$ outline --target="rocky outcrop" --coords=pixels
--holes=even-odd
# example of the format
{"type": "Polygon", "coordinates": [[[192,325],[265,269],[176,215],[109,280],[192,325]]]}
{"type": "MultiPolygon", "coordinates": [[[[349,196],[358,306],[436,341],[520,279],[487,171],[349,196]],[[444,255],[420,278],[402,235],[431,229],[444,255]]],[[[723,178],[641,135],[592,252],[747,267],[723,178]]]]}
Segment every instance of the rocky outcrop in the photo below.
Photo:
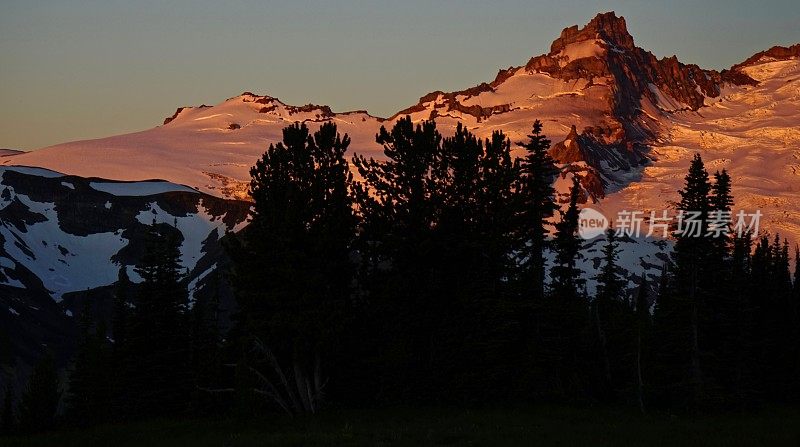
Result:
{"type": "MultiPolygon", "coordinates": [[[[448,112],[455,111],[475,117],[478,122],[494,114],[508,112],[512,107],[508,104],[504,104],[486,107],[476,104],[466,106],[457,98],[461,97],[465,100],[478,95],[484,92],[492,92],[498,84],[497,78],[492,84],[482,83],[474,87],[459,91],[447,93],[441,91],[437,91],[429,93],[420,98],[418,103],[391,116],[388,120],[392,120],[398,117],[424,111],[429,108],[428,103],[434,103],[428,119],[434,119],[438,116],[442,116],[448,112]]],[[[502,74],[498,74],[499,80],[502,74]]],[[[507,74],[506,78],[511,74],[507,74]]]]}
{"type": "MultiPolygon", "coordinates": [[[[180,113],[186,110],[190,109],[194,109],[196,107],[179,107],[172,116],[168,117],[163,121],[163,125],[169,124],[171,122],[180,115],[180,113]]],[[[212,107],[207,105],[203,104],[197,107],[199,109],[208,108],[212,107]]]]}
{"type": "Polygon", "coordinates": [[[633,37],[628,33],[626,23],[624,17],[617,17],[613,11],[596,15],[585,27],[581,28],[576,25],[563,29],[560,36],[551,45],[551,54],[559,52],[565,49],[567,45],[574,43],[597,39],[601,39],[607,42],[612,42],[616,45],[623,48],[634,48],[634,44],[633,37]]]}
{"type": "Polygon", "coordinates": [[[619,142],[607,143],[607,138],[603,135],[607,135],[612,129],[599,127],[590,127],[585,129],[579,134],[574,124],[564,140],[553,145],[548,152],[555,162],[563,165],[563,173],[570,172],[577,173],[590,199],[596,201],[605,197],[609,187],[618,182],[613,173],[620,171],[626,172],[638,168],[648,161],[639,150],[634,150],[626,144],[619,142]]]}
{"type": "Polygon", "coordinates": [[[17,150],[13,149],[4,148],[0,148],[0,157],[4,157],[22,154],[24,151],[17,150]]]}
{"type": "Polygon", "coordinates": [[[800,43],[788,47],[780,46],[774,46],[767,50],[755,54],[744,61],[731,67],[731,72],[737,72],[742,68],[762,62],[780,60],[786,60],[800,57],[800,43]]]}
{"type": "Polygon", "coordinates": [[[564,141],[557,143],[550,148],[549,154],[557,163],[573,163],[587,160],[587,158],[579,144],[578,139],[579,137],[576,130],[576,127],[573,125],[570,132],[567,136],[564,141]]]}

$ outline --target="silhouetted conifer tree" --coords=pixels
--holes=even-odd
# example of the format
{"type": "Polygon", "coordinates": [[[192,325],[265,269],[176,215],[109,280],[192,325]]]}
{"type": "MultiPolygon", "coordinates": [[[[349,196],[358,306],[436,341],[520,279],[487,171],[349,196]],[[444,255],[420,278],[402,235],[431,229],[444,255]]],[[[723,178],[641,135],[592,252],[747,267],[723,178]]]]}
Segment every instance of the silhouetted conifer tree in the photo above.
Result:
{"type": "MultiPolygon", "coordinates": [[[[623,303],[623,291],[624,283],[617,272],[618,246],[616,239],[616,231],[610,227],[606,232],[606,243],[603,248],[603,259],[597,279],[597,293],[591,304],[592,318],[599,361],[600,393],[603,398],[611,399],[615,393],[615,389],[620,387],[624,379],[613,373],[611,369],[619,369],[623,362],[627,363],[630,359],[625,359],[620,345],[616,343],[623,339],[623,333],[627,330],[625,318],[629,310],[627,304],[623,303]]],[[[626,377],[631,373],[627,371],[626,377]]]]}
{"type": "Polygon", "coordinates": [[[351,243],[355,232],[355,221],[348,188],[352,178],[344,155],[350,143],[349,136],[340,137],[334,123],[326,123],[312,136],[305,124],[295,124],[284,129],[282,142],[271,146],[251,170],[250,192],[254,200],[254,211],[250,225],[242,232],[230,238],[226,248],[233,262],[232,280],[238,304],[237,332],[243,335],[243,349],[257,349],[260,359],[252,357],[250,366],[275,382],[287,374],[295,385],[281,387],[280,397],[271,391],[274,402],[291,407],[290,412],[316,412],[323,403],[323,384],[330,373],[339,348],[338,338],[349,314],[353,264],[350,258],[351,243]]]}
{"type": "Polygon", "coordinates": [[[52,354],[47,353],[40,361],[34,369],[30,377],[26,388],[21,396],[18,408],[19,422],[21,429],[27,432],[39,432],[54,429],[56,422],[56,413],[61,395],[60,384],[52,354]]]}
{"type": "Polygon", "coordinates": [[[646,368],[644,364],[647,358],[647,353],[649,346],[649,338],[651,327],[650,303],[648,299],[648,284],[644,273],[643,272],[635,301],[635,328],[636,332],[635,361],[635,374],[634,379],[636,394],[636,400],[641,412],[645,414],[645,401],[646,391],[644,379],[646,368]]]}
{"type": "Polygon", "coordinates": [[[521,238],[526,244],[522,251],[523,267],[525,274],[524,280],[529,285],[533,300],[542,299],[544,295],[544,286],[545,272],[544,253],[548,234],[547,221],[559,207],[555,204],[553,181],[558,172],[553,160],[549,155],[550,141],[542,133],[542,123],[538,120],[533,123],[532,133],[528,137],[528,142],[518,144],[525,149],[526,153],[520,165],[521,173],[521,193],[520,226],[521,238]]]}
{"type": "Polygon", "coordinates": [[[66,417],[72,424],[81,425],[93,425],[106,420],[110,415],[111,385],[112,375],[110,353],[110,348],[107,341],[105,324],[102,322],[94,324],[91,314],[90,304],[87,300],[85,307],[80,316],[80,327],[81,335],[73,367],[69,375],[69,381],[68,392],[65,398],[67,408],[66,417]]]}
{"type": "Polygon", "coordinates": [[[0,434],[4,435],[8,435],[14,432],[16,424],[14,409],[14,393],[10,384],[7,384],[4,392],[2,413],[0,413],[0,434]]]}
{"type": "Polygon", "coordinates": [[[179,414],[188,410],[189,397],[192,387],[190,364],[190,338],[188,312],[188,295],[180,260],[181,233],[174,226],[154,223],[147,228],[144,255],[135,269],[143,281],[139,284],[130,319],[130,324],[126,330],[127,345],[126,352],[125,390],[128,400],[127,411],[134,415],[179,414]]]}

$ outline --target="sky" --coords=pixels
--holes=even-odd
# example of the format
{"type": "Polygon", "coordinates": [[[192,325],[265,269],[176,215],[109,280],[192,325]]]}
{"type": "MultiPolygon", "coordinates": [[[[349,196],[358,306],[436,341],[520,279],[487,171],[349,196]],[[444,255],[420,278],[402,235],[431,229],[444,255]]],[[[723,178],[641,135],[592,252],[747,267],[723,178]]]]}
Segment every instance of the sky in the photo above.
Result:
{"type": "Polygon", "coordinates": [[[334,111],[365,109],[376,116],[386,116],[415,103],[419,97],[433,90],[454,91],[492,80],[499,69],[525,64],[530,57],[545,53],[564,27],[585,24],[597,13],[612,10],[625,17],[636,44],[661,57],[677,55],[681,61],[721,70],[773,45],[800,43],[800,11],[795,0],[761,1],[726,0],[696,1],[569,1],[547,2],[512,0],[474,1],[291,1],[281,2],[246,0],[0,0],[0,147],[29,150],[68,141],[103,137],[155,127],[181,106],[217,103],[246,91],[273,96],[295,106],[310,103],[330,105],[334,111]]]}

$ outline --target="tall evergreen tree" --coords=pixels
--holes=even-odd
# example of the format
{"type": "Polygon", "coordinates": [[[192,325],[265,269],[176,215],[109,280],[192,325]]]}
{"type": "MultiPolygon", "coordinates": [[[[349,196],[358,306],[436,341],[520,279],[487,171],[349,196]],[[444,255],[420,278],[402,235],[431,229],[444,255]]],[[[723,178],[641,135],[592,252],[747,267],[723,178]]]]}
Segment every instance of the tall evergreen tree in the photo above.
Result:
{"type": "Polygon", "coordinates": [[[618,270],[619,248],[619,244],[617,240],[616,231],[610,228],[606,232],[606,243],[603,249],[603,259],[599,274],[596,276],[597,284],[597,299],[603,301],[613,301],[621,299],[624,286],[624,281],[620,276],[618,270]]]}
{"type": "Polygon", "coordinates": [[[194,387],[194,410],[199,413],[206,413],[215,409],[215,399],[200,390],[216,387],[221,382],[223,375],[223,339],[219,329],[220,293],[222,278],[221,272],[217,270],[209,275],[206,288],[210,293],[196,296],[190,313],[191,325],[191,365],[194,387]]]}
{"type": "Polygon", "coordinates": [[[688,378],[690,385],[690,405],[696,405],[704,394],[699,334],[700,330],[700,314],[706,288],[703,280],[709,272],[707,259],[710,243],[707,235],[708,225],[708,214],[710,210],[709,195],[711,188],[708,174],[699,154],[696,154],[690,166],[686,179],[685,188],[680,192],[681,198],[678,209],[684,213],[684,227],[679,230],[675,247],[676,259],[676,291],[686,303],[687,323],[689,363],[688,368],[688,378]],[[699,229],[696,233],[692,233],[692,221],[696,222],[699,229]]]}
{"type": "Polygon", "coordinates": [[[16,424],[14,412],[14,393],[10,384],[7,384],[5,390],[3,401],[2,413],[0,413],[0,434],[7,435],[13,433],[16,424]]]}
{"type": "Polygon", "coordinates": [[[521,163],[521,196],[522,200],[520,218],[521,238],[526,244],[522,251],[523,261],[523,268],[527,272],[525,280],[530,283],[530,288],[533,300],[542,299],[544,295],[545,263],[544,252],[548,235],[547,222],[558,207],[555,201],[554,194],[553,181],[558,172],[553,160],[549,155],[550,141],[542,133],[542,122],[535,120],[532,131],[527,142],[518,144],[525,149],[526,154],[521,163]]]}
{"type": "Polygon", "coordinates": [[[707,265],[704,273],[706,279],[700,307],[699,330],[700,346],[705,366],[706,392],[713,400],[720,401],[729,400],[740,386],[742,338],[741,334],[744,329],[743,296],[740,290],[733,289],[734,283],[733,273],[736,268],[732,263],[741,261],[733,259],[734,241],[731,232],[731,211],[734,201],[731,192],[731,180],[726,170],[715,172],[709,198],[709,252],[707,256],[707,265]]]}
{"type": "MultiPolygon", "coordinates": [[[[358,278],[372,304],[368,310],[373,315],[364,318],[375,321],[378,326],[364,325],[367,332],[386,334],[374,349],[382,351],[380,358],[372,361],[385,365],[384,371],[373,374],[385,374],[385,392],[402,400],[437,392],[431,382],[432,361],[435,357],[438,326],[446,309],[447,297],[436,293],[435,289],[441,289],[440,262],[445,249],[439,232],[444,217],[447,221],[446,226],[459,221],[457,215],[468,210],[459,206],[452,206],[447,216],[442,216],[447,188],[464,190],[475,188],[470,182],[470,162],[478,151],[475,139],[463,133],[449,145],[470,145],[465,155],[456,154],[451,150],[447,162],[443,153],[442,138],[433,120],[415,124],[407,117],[399,119],[389,131],[382,127],[375,139],[382,146],[386,160],[368,159],[358,154],[353,159],[353,163],[363,181],[354,183],[354,196],[362,221],[357,247],[363,259],[358,278]],[[447,185],[450,172],[449,163],[461,170],[460,184],[447,185]]],[[[467,228],[459,225],[460,231],[467,228]]]]}
{"type": "Polygon", "coordinates": [[[791,398],[795,387],[796,343],[793,335],[795,331],[791,298],[791,276],[789,270],[789,259],[787,243],[781,241],[780,235],[776,234],[772,242],[765,234],[756,246],[753,257],[754,285],[754,292],[751,298],[757,319],[755,336],[760,342],[755,373],[760,380],[760,391],[763,397],[773,400],[785,400],[791,398]]]}
{"type": "Polygon", "coordinates": [[[511,377],[511,346],[517,345],[509,279],[514,276],[513,251],[518,248],[515,220],[518,197],[519,165],[511,158],[510,143],[499,131],[483,142],[459,124],[453,137],[442,139],[432,121],[414,125],[405,117],[390,130],[382,129],[377,138],[384,147],[387,160],[381,162],[356,156],[354,163],[364,181],[356,184],[355,197],[364,220],[359,241],[360,253],[365,260],[360,282],[364,284],[374,311],[381,316],[372,319],[392,321],[391,329],[373,329],[389,333],[376,351],[387,353],[373,363],[385,364],[391,379],[383,371],[385,393],[396,393],[406,399],[428,396],[463,400],[498,394],[500,381],[511,377]],[[487,376],[498,382],[487,383],[487,376]]]}
{"type": "Polygon", "coordinates": [[[612,361],[617,359],[613,359],[610,351],[609,342],[617,339],[624,323],[620,315],[623,311],[622,296],[624,284],[617,271],[618,249],[618,244],[616,240],[616,231],[610,227],[606,232],[606,243],[603,249],[603,259],[599,274],[596,276],[597,282],[597,293],[591,305],[592,314],[601,368],[602,384],[600,385],[602,394],[609,399],[615,388],[615,381],[612,372],[612,361]]]}
{"type": "Polygon", "coordinates": [[[794,272],[793,283],[793,292],[794,308],[795,318],[800,318],[800,245],[796,245],[794,258],[795,258],[794,272]]]}
{"type": "Polygon", "coordinates": [[[135,270],[142,280],[138,287],[126,335],[127,339],[125,376],[128,381],[124,386],[128,401],[125,410],[133,415],[179,414],[188,410],[189,394],[191,390],[189,326],[188,321],[188,294],[180,261],[181,233],[172,225],[154,223],[146,228],[145,252],[135,270]]]}
{"type": "Polygon", "coordinates": [[[27,385],[20,399],[18,410],[20,427],[27,432],[39,432],[54,429],[56,422],[56,413],[61,395],[60,383],[52,354],[47,353],[34,368],[27,385]]]}
{"type": "Polygon", "coordinates": [[[130,411],[130,389],[133,377],[136,373],[136,367],[131,344],[130,336],[132,312],[129,294],[132,284],[127,273],[127,266],[123,265],[119,268],[118,279],[115,285],[111,321],[112,338],[113,342],[111,347],[110,362],[111,377],[110,404],[114,415],[120,417],[130,411]]]}
{"type": "Polygon", "coordinates": [[[644,273],[643,272],[635,302],[635,313],[636,319],[635,323],[636,335],[635,366],[635,376],[636,400],[641,413],[645,413],[645,392],[644,373],[645,369],[644,364],[646,353],[648,346],[648,338],[651,328],[650,304],[648,298],[648,284],[644,273]]]}
{"type": "Polygon", "coordinates": [[[284,129],[283,141],[270,147],[252,169],[250,191],[255,203],[251,224],[242,232],[230,238],[226,248],[233,261],[232,279],[238,305],[237,332],[243,335],[244,347],[255,344],[262,358],[250,366],[265,376],[284,376],[283,370],[291,371],[297,387],[284,386],[280,396],[272,400],[287,402],[293,412],[315,412],[323,402],[322,388],[324,380],[323,366],[333,363],[337,340],[346,316],[345,309],[349,306],[352,280],[351,244],[355,231],[355,221],[348,189],[352,177],[344,155],[350,142],[349,136],[339,136],[335,123],[326,123],[312,136],[305,124],[295,124],[284,129]]]}
{"type": "Polygon", "coordinates": [[[92,318],[88,301],[80,317],[81,337],[73,368],[69,376],[69,382],[68,393],[66,397],[67,417],[72,423],[80,425],[92,425],[104,421],[109,415],[111,409],[108,405],[111,399],[111,381],[112,377],[111,362],[105,326],[102,322],[95,324],[92,318]]]}
{"type": "Polygon", "coordinates": [[[7,329],[3,327],[4,328],[0,328],[0,366],[14,366],[15,362],[14,354],[11,342],[11,338],[8,333],[7,329]]]}
{"type": "Polygon", "coordinates": [[[704,381],[701,359],[700,333],[701,329],[701,314],[706,298],[711,289],[710,279],[709,256],[712,251],[712,242],[708,234],[711,184],[701,157],[697,153],[690,164],[684,187],[680,192],[681,200],[678,204],[679,225],[675,232],[674,267],[669,283],[669,295],[660,292],[655,314],[656,335],[665,341],[659,346],[659,385],[662,398],[674,405],[686,408],[696,408],[704,398],[704,381]]]}
{"type": "Polygon", "coordinates": [[[555,224],[556,232],[552,243],[555,253],[555,260],[550,272],[552,281],[550,293],[545,296],[544,305],[538,309],[537,316],[539,323],[537,330],[545,336],[540,342],[545,357],[552,357],[555,374],[554,379],[558,391],[572,398],[585,391],[586,385],[581,371],[586,369],[588,349],[589,312],[584,281],[581,270],[577,268],[577,262],[581,257],[582,240],[578,234],[579,209],[577,205],[582,190],[577,176],[573,178],[567,210],[562,212],[560,221],[555,224]]]}
{"type": "Polygon", "coordinates": [[[561,212],[561,220],[554,225],[556,230],[553,245],[555,252],[555,260],[550,272],[553,293],[559,298],[568,299],[577,298],[586,282],[581,278],[582,271],[576,267],[577,262],[582,256],[580,252],[582,245],[582,240],[578,233],[580,211],[577,204],[581,193],[581,186],[577,176],[573,176],[568,207],[566,211],[561,212]]]}

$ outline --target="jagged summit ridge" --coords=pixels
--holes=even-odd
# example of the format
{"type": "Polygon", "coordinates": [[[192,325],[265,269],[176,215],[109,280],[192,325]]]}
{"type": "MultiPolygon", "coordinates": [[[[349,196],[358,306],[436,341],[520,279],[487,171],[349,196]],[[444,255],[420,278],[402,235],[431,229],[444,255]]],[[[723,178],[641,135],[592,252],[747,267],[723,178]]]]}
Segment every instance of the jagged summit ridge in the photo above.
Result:
{"type": "Polygon", "coordinates": [[[592,19],[587,25],[580,29],[577,24],[563,29],[559,38],[554,41],[551,46],[551,53],[555,53],[564,49],[567,45],[578,42],[600,39],[615,46],[625,48],[634,48],[634,42],[633,38],[628,31],[624,17],[617,17],[614,11],[599,14],[592,19]]]}
{"type": "MultiPolygon", "coordinates": [[[[382,158],[383,154],[374,137],[381,125],[389,127],[398,116],[410,115],[413,121],[434,119],[443,134],[450,134],[460,122],[482,139],[501,129],[512,142],[524,141],[535,118],[544,122],[544,131],[553,142],[566,142],[553,153],[565,166],[579,164],[596,173],[592,197],[608,196],[643,182],[642,173],[661,157],[659,146],[668,145],[678,135],[690,133],[691,147],[680,144],[684,151],[716,146],[718,141],[728,141],[740,148],[744,141],[724,135],[741,121],[749,127],[758,115],[766,118],[754,138],[766,138],[761,147],[794,147],[795,130],[791,129],[793,108],[788,106],[797,77],[791,70],[800,46],[776,47],[749,58],[744,64],[719,72],[680,62],[676,56],[661,59],[635,45],[624,18],[612,12],[599,14],[583,26],[568,26],[553,43],[550,53],[531,58],[526,64],[501,70],[493,81],[456,92],[435,91],[422,97],[418,103],[385,120],[361,111],[338,113],[323,105],[291,106],[274,97],[246,92],[212,106],[182,108],[162,125],[148,130],[96,140],[71,142],[23,154],[0,157],[1,165],[41,166],[74,175],[129,180],[160,178],[191,186],[212,195],[246,199],[250,167],[270,144],[279,140],[285,126],[298,121],[307,123],[312,130],[330,120],[351,137],[351,152],[382,158]],[[689,128],[717,126],[704,121],[711,112],[720,116],[719,127],[713,134],[694,135],[679,123],[690,122],[689,128]],[[753,103],[762,108],[755,116],[753,103]],[[779,109],[771,104],[788,104],[779,109]]],[[[793,158],[788,160],[793,172],[800,172],[793,158]]]]}

